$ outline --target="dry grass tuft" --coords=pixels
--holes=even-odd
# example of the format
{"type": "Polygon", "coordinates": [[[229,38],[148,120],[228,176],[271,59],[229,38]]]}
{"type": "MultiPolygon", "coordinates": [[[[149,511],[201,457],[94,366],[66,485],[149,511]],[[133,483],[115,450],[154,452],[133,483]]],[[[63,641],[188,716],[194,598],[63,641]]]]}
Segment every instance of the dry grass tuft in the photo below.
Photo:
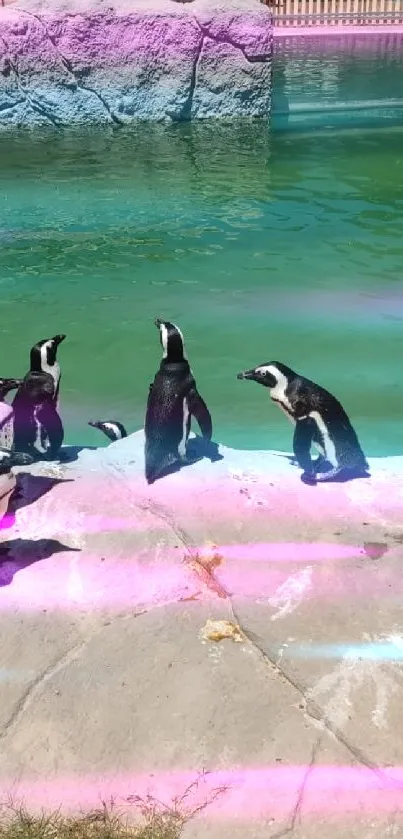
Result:
{"type": "Polygon", "coordinates": [[[29,813],[24,807],[3,809],[0,816],[0,839],[179,839],[185,820],[169,808],[165,811],[147,812],[139,824],[130,823],[124,815],[113,807],[104,806],[98,810],[80,816],[72,817],[63,816],[60,812],[36,815],[29,813]]]}
{"type": "Polygon", "coordinates": [[[78,816],[65,816],[59,811],[48,814],[33,815],[22,806],[16,807],[12,802],[0,807],[0,839],[179,839],[185,824],[204,809],[227,789],[222,787],[213,790],[206,802],[192,808],[187,805],[187,800],[198,784],[197,780],[186,789],[184,794],[173,801],[172,805],[168,806],[149,795],[144,798],[137,796],[131,796],[126,800],[137,812],[138,817],[137,821],[129,820],[124,810],[119,810],[113,801],[109,804],[103,803],[100,809],[78,816]]]}

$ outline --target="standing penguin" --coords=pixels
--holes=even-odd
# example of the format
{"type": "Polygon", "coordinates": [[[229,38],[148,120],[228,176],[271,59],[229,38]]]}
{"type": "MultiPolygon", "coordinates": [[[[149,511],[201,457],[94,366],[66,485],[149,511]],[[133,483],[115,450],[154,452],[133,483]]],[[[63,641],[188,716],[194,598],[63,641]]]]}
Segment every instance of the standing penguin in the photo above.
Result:
{"type": "Polygon", "coordinates": [[[52,460],[56,457],[62,445],[64,437],[63,425],[58,412],[59,392],[61,374],[59,365],[57,361],[57,350],[61,342],[65,339],[66,335],[57,335],[52,338],[39,341],[30,351],[30,369],[24,378],[13,401],[14,417],[14,448],[19,451],[26,452],[36,459],[52,460]]]}
{"type": "Polygon", "coordinates": [[[256,381],[269,389],[270,397],[295,425],[293,444],[295,457],[304,473],[302,479],[307,483],[330,481],[337,478],[342,479],[368,476],[368,465],[356,434],[344,409],[335,397],[326,390],[308,379],[301,376],[282,363],[276,362],[270,362],[238,374],[236,378],[256,381]],[[311,460],[310,450],[313,443],[321,455],[315,462],[311,460]]]}
{"type": "Polygon", "coordinates": [[[89,421],[88,425],[103,431],[106,436],[113,442],[127,437],[127,432],[123,424],[117,421],[109,421],[89,421]]]}
{"type": "Polygon", "coordinates": [[[186,356],[183,336],[179,328],[169,321],[163,321],[157,318],[154,322],[159,330],[163,356],[159,369],[150,387],[145,418],[145,470],[147,483],[152,483],[165,472],[177,464],[189,462],[186,455],[192,415],[196,418],[204,439],[210,443],[212,435],[212,421],[208,408],[197,390],[196,384],[186,356]]]}

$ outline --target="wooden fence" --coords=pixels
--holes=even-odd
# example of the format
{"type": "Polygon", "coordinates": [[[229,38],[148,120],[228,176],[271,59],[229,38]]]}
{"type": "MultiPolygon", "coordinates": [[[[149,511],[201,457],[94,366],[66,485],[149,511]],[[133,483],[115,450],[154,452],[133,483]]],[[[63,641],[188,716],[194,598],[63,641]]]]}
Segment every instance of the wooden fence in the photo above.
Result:
{"type": "MultiPolygon", "coordinates": [[[[403,0],[261,0],[272,9],[274,16],[274,24],[280,26],[297,26],[301,27],[323,25],[370,25],[403,24],[403,0]]],[[[0,7],[13,3],[16,0],[0,0],[0,7]]]]}
{"type": "Polygon", "coordinates": [[[324,25],[372,25],[403,24],[403,0],[274,0],[264,0],[273,10],[275,26],[298,26],[302,27],[324,25]]]}

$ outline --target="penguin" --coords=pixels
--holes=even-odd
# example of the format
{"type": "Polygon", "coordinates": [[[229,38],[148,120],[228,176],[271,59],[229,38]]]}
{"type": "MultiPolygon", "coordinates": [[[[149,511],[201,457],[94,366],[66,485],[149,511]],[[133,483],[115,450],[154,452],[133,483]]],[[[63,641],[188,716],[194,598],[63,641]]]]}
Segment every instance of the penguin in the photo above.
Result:
{"type": "MultiPolygon", "coordinates": [[[[3,422],[0,431],[0,448],[4,447],[7,451],[13,449],[14,431],[14,414],[12,411],[9,418],[3,422]]],[[[10,407],[5,398],[10,391],[19,387],[22,382],[22,379],[6,378],[0,378],[0,403],[9,407],[10,407]]]]}
{"type": "Polygon", "coordinates": [[[195,380],[186,355],[184,340],[181,330],[173,323],[156,318],[154,322],[159,331],[163,357],[158,371],[149,389],[145,421],[145,467],[146,481],[151,484],[174,466],[192,462],[187,455],[187,445],[192,415],[196,418],[204,441],[211,442],[212,432],[212,421],[210,413],[204,401],[198,392],[195,380]]]}
{"type": "Polygon", "coordinates": [[[5,398],[11,390],[16,390],[22,383],[22,379],[8,378],[0,378],[0,402],[5,402],[5,398]]]}
{"type": "Polygon", "coordinates": [[[295,458],[303,471],[302,480],[306,483],[312,483],[361,477],[368,477],[368,465],[357,436],[344,409],[337,399],[325,389],[295,372],[284,364],[274,361],[237,374],[237,378],[254,381],[268,388],[272,401],[276,403],[295,426],[293,444],[295,458]],[[312,443],[319,452],[318,460],[312,461],[310,451],[312,443]]]}
{"type": "Polygon", "coordinates": [[[104,432],[109,439],[113,442],[127,437],[127,432],[124,426],[120,422],[116,421],[89,421],[88,425],[92,427],[97,428],[104,432]]]}
{"type": "Polygon", "coordinates": [[[37,459],[53,460],[58,454],[64,440],[64,431],[61,419],[58,412],[59,402],[59,393],[61,373],[59,364],[57,360],[57,349],[66,336],[62,335],[57,335],[51,338],[42,340],[33,346],[30,352],[30,369],[18,389],[12,404],[14,412],[14,450],[25,452],[37,459]]]}
{"type": "Polygon", "coordinates": [[[14,451],[1,447],[0,448],[0,476],[3,475],[9,474],[12,468],[17,466],[30,465],[33,463],[33,457],[26,453],[22,452],[14,451]]]}

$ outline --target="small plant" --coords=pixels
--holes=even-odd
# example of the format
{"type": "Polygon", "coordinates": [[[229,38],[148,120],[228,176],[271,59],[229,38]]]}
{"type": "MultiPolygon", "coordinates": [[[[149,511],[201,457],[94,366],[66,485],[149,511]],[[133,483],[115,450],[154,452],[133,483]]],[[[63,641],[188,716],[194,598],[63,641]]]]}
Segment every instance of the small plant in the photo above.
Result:
{"type": "Polygon", "coordinates": [[[180,797],[175,798],[169,806],[150,795],[143,798],[138,796],[130,796],[124,800],[137,810],[138,817],[136,821],[127,817],[127,810],[117,808],[113,800],[108,804],[103,802],[99,809],[76,816],[64,816],[60,810],[49,814],[43,812],[38,815],[31,814],[23,805],[19,806],[9,803],[0,807],[0,839],[180,839],[184,825],[216,799],[227,788],[223,787],[212,790],[207,801],[199,805],[190,806],[187,801],[198,785],[200,779],[196,779],[180,797]]]}

